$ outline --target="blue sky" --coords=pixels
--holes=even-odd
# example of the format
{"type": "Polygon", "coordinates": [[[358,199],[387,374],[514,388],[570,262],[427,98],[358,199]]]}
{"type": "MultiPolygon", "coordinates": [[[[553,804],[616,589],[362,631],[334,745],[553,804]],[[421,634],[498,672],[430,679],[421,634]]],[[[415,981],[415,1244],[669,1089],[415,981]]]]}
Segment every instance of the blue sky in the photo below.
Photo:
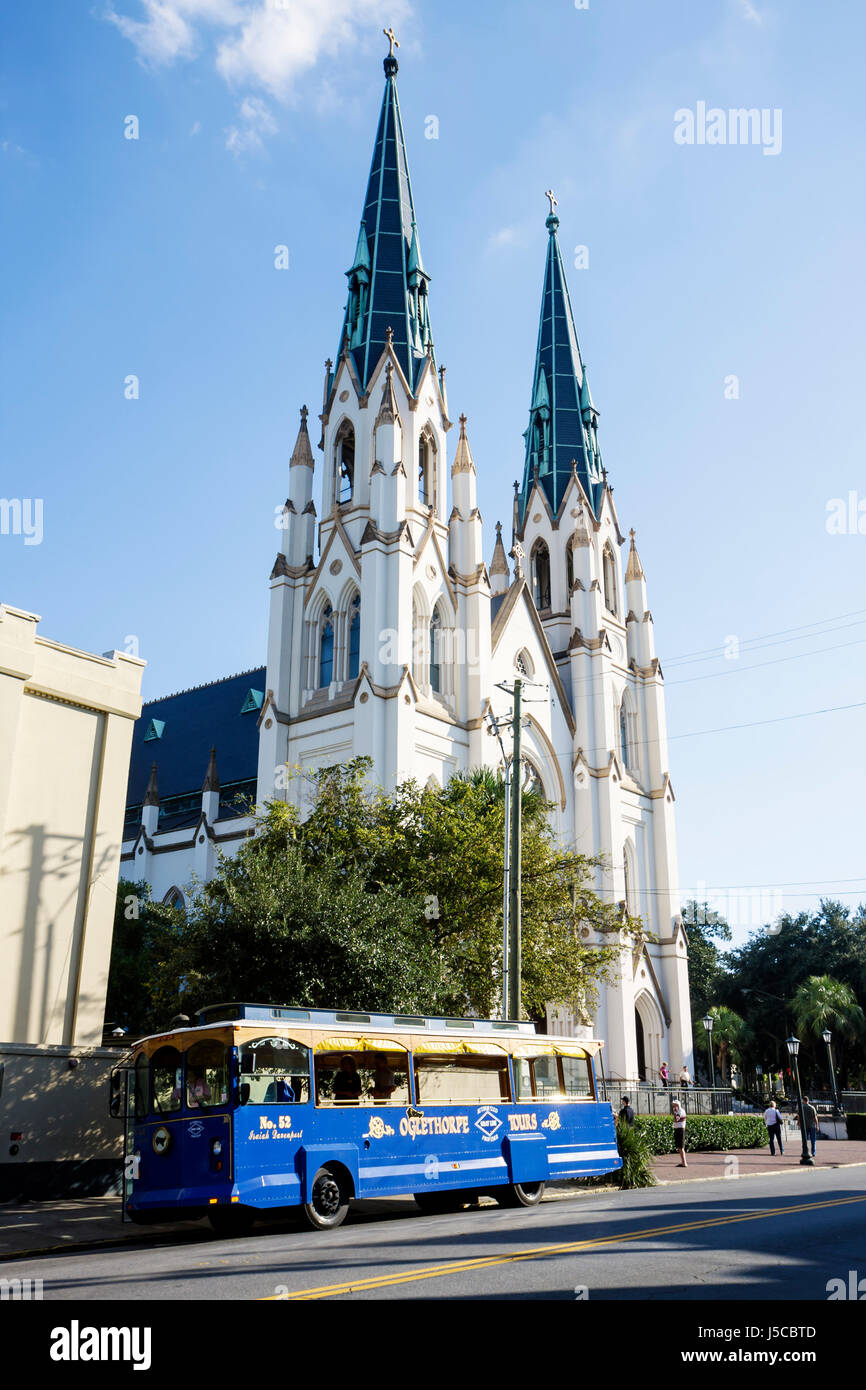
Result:
{"type": "Polygon", "coordinates": [[[600,417],[600,438],[623,530],[635,525],[668,692],[671,774],[677,797],[681,884],[704,895],[744,932],[781,909],[813,905],[821,894],[866,899],[862,804],[866,708],[811,714],[866,700],[866,533],[864,442],[864,120],[861,83],[866,10],[835,0],[818,7],[795,0],[599,0],[426,5],[362,0],[53,0],[4,13],[0,91],[4,327],[1,364],[3,496],[44,499],[42,544],[0,535],[0,600],[41,613],[43,634],[97,652],[138,640],[148,698],[264,662],[274,507],[283,500],[300,404],[320,409],[324,358],[334,356],[382,89],[383,24],[393,23],[401,42],[399,87],[439,361],[446,364],[452,418],[466,411],[490,556],[496,519],[509,526],[512,485],[522,466],[545,247],[546,188],[554,186],[579,336],[600,417]],[[700,104],[781,112],[781,147],[676,143],[674,113],[700,104]],[[835,498],[856,518],[841,535],[827,528],[835,498]],[[274,269],[274,246],[289,246],[290,269],[274,269]],[[577,245],[589,248],[589,268],[570,268],[577,245]],[[140,378],[139,399],[123,396],[128,375],[140,378]],[[127,116],[138,117],[139,139],[123,138],[127,116]]]}

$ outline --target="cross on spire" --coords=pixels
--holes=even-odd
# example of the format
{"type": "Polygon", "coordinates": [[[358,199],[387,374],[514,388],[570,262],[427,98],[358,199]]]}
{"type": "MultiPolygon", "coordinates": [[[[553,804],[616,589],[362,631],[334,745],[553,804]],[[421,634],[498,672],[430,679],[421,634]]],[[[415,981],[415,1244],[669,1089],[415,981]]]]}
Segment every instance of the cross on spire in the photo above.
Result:
{"type": "Polygon", "coordinates": [[[400,43],[396,38],[391,25],[387,29],[383,29],[384,36],[389,40],[389,57],[394,58],[394,47],[400,47],[400,43]]]}
{"type": "Polygon", "coordinates": [[[554,215],[554,208],[558,205],[558,201],[552,189],[546,191],[544,196],[547,197],[550,203],[550,215],[554,215]]]}

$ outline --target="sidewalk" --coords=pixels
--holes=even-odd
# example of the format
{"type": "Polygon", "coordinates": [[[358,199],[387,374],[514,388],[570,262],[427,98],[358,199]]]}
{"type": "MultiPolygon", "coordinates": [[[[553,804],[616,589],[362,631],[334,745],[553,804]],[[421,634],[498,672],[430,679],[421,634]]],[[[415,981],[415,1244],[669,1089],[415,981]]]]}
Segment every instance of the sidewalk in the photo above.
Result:
{"type": "MultiPolygon", "coordinates": [[[[121,1221],[120,1198],[116,1196],[0,1204],[0,1262],[38,1253],[169,1240],[208,1241],[213,1238],[207,1220],[185,1221],[143,1227],[121,1221]]],[[[657,1156],[653,1168],[659,1183],[677,1183],[690,1180],[741,1177],[800,1169],[801,1147],[797,1142],[786,1143],[784,1155],[769,1156],[769,1148],[732,1151],[728,1153],[687,1153],[688,1168],[679,1169],[677,1154],[657,1156]]],[[[859,1141],[818,1141],[815,1169],[866,1163],[866,1143],[859,1141]]],[[[394,1218],[418,1212],[411,1196],[366,1200],[358,1206],[368,1219],[394,1218]]],[[[604,1187],[579,1188],[566,1181],[549,1186],[548,1197],[559,1200],[584,1195],[611,1193],[617,1189],[604,1187]]]]}
{"type": "MultiPolygon", "coordinates": [[[[768,1145],[760,1149],[733,1150],[726,1153],[708,1152],[689,1153],[686,1149],[687,1169],[678,1168],[678,1154],[657,1155],[653,1165],[655,1176],[660,1183],[676,1182],[702,1178],[742,1177],[801,1168],[802,1144],[798,1134],[785,1141],[784,1154],[771,1156],[768,1145]]],[[[849,1140],[826,1141],[818,1140],[814,1165],[815,1169],[828,1168],[861,1163],[866,1165],[866,1142],[849,1140]]]]}

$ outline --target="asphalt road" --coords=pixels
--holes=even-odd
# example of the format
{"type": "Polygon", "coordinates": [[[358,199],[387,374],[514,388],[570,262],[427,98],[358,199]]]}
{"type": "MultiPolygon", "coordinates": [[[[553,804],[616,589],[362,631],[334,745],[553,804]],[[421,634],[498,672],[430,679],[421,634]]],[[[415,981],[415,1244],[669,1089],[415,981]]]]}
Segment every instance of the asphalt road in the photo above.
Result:
{"type": "Polygon", "coordinates": [[[47,1256],[0,1266],[0,1276],[42,1278],[45,1300],[347,1299],[631,1299],[724,1300],[729,1299],[826,1301],[828,1280],[866,1273],[866,1170],[856,1167],[684,1184],[633,1192],[588,1194],[543,1202],[535,1209],[512,1211],[492,1206],[448,1216],[421,1216],[402,1204],[391,1218],[355,1216],[336,1232],[318,1233],[284,1226],[232,1240],[178,1240],[168,1244],[47,1256]]]}

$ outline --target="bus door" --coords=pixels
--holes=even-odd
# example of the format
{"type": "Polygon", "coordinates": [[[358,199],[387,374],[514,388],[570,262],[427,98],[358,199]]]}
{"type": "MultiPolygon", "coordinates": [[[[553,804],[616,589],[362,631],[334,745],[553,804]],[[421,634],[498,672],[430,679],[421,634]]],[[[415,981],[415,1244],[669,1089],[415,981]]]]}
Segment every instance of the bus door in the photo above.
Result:
{"type": "Polygon", "coordinates": [[[143,1050],[137,1057],[135,1073],[135,1145],[138,1156],[138,1176],[141,1180],[141,1190],[147,1194],[161,1190],[176,1192],[182,1187],[182,1158],[183,1056],[177,1047],[167,1044],[157,1048],[150,1057],[143,1050]]]}
{"type": "Polygon", "coordinates": [[[180,1161],[181,1185],[186,1189],[198,1190],[231,1181],[232,1173],[229,1049],[223,1039],[214,1037],[196,1040],[185,1052],[184,1104],[182,1116],[178,1123],[181,1155],[180,1161]]]}
{"type": "Polygon", "coordinates": [[[311,1114],[310,1053],[305,1045],[285,1036],[264,1035],[248,1037],[238,1044],[238,1107],[236,1115],[235,1179],[243,1196],[251,1191],[256,1194],[256,1204],[290,1205],[301,1200],[299,1150],[302,1143],[311,1139],[311,1114]]]}

